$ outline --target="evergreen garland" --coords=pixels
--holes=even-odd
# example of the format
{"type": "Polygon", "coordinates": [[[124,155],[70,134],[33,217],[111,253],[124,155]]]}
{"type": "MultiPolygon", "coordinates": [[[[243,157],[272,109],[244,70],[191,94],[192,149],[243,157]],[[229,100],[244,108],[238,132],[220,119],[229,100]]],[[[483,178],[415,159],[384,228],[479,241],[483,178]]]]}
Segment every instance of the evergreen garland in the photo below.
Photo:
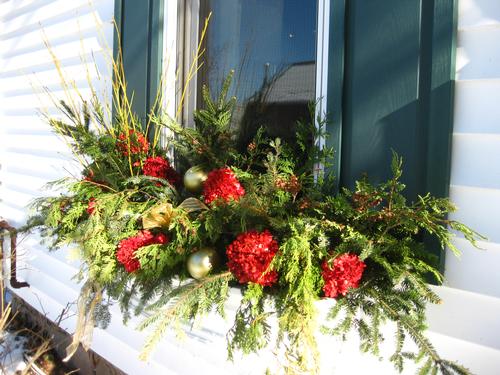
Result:
{"type": "MultiPolygon", "coordinates": [[[[480,236],[464,225],[446,218],[455,208],[449,200],[425,195],[410,203],[403,196],[402,159],[394,154],[392,165],[393,177],[385,183],[373,186],[366,178],[357,183],[355,190],[332,191],[331,177],[314,171],[318,163],[327,166],[334,150],[316,147],[314,140],[326,136],[323,122],[312,118],[297,125],[296,143],[290,144],[278,139],[269,139],[262,128],[244,150],[239,150],[237,136],[231,132],[230,123],[235,99],[226,97],[232,80],[228,77],[219,96],[213,99],[209,90],[203,87],[204,108],[195,112],[195,128],[185,128],[163,114],[151,113],[149,121],[155,128],[154,143],[147,142],[146,132],[124,103],[117,107],[112,123],[107,123],[97,97],[77,109],[61,101],[60,107],[67,121],[50,119],[49,123],[57,133],[66,139],[74,154],[83,164],[82,177],[66,178],[49,185],[62,191],[59,196],[36,199],[33,203],[34,213],[24,230],[38,229],[51,250],[76,243],[84,262],[78,277],[86,281],[79,303],[80,324],[74,342],[89,345],[88,325],[109,323],[108,306],[117,300],[126,320],[133,314],[148,313],[140,328],[153,327],[140,357],[146,359],[169,326],[182,332],[185,323],[215,310],[224,317],[224,305],[231,287],[240,287],[243,296],[233,324],[227,335],[229,359],[237,349],[247,354],[274,345],[284,352],[288,373],[317,373],[319,351],[315,337],[316,331],[343,337],[355,329],[360,337],[360,350],[378,356],[383,336],[380,328],[388,321],[395,322],[396,348],[390,359],[401,372],[407,359],[422,363],[419,373],[468,374],[467,369],[441,358],[424,334],[426,303],[440,303],[439,297],[426,284],[429,275],[440,281],[437,259],[426,250],[422,239],[427,236],[437,239],[442,248],[458,252],[451,242],[450,228],[461,233],[472,243],[480,236]],[[239,235],[250,232],[269,233],[279,246],[276,254],[262,270],[256,282],[241,282],[226,267],[226,249],[239,235]],[[193,194],[166,177],[174,172],[166,155],[173,146],[179,173],[196,164],[208,172],[226,168],[245,193],[226,200],[221,198],[207,204],[203,203],[203,193],[193,194]],[[223,261],[204,278],[192,279],[185,268],[189,255],[206,246],[214,247],[223,261]],[[359,265],[356,277],[347,265],[330,273],[339,279],[328,280],[332,287],[339,286],[336,301],[325,322],[317,322],[316,302],[325,296],[325,266],[332,270],[341,260],[359,265]],[[128,272],[117,256],[118,246],[132,246],[142,236],[162,236],[162,241],[131,249],[130,262],[136,262],[136,271],[128,272]],[[145,176],[146,158],[159,158],[158,174],[145,176]],[[162,147],[156,142],[164,128],[174,134],[169,144],[162,147]],[[275,343],[269,343],[272,337],[269,319],[276,316],[279,325],[275,343]],[[415,342],[419,351],[410,354],[402,349],[407,338],[415,342]],[[263,276],[276,273],[275,282],[259,283],[263,276]]],[[[258,267],[262,246],[256,243],[251,257],[258,267]]]]}

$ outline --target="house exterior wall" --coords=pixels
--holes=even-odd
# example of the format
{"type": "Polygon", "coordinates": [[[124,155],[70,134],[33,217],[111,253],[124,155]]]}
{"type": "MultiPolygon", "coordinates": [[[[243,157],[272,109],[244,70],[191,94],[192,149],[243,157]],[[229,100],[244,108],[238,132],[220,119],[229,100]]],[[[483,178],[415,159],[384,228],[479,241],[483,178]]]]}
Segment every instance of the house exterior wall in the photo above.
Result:
{"type": "MultiPolygon", "coordinates": [[[[494,271],[500,262],[500,220],[495,220],[500,208],[500,59],[496,42],[500,37],[500,3],[496,0],[460,0],[456,94],[451,196],[461,210],[453,217],[466,223],[489,237],[491,242],[480,243],[486,251],[473,250],[461,238],[455,241],[464,253],[459,261],[448,255],[446,262],[447,287],[435,288],[445,301],[442,305],[429,307],[430,337],[444,357],[457,360],[478,374],[496,374],[500,365],[500,273],[494,271]]],[[[7,0],[0,3],[0,179],[0,215],[16,226],[23,224],[27,215],[26,204],[34,197],[47,194],[39,189],[44,183],[66,175],[64,168],[75,171],[63,142],[57,139],[39,117],[36,108],[44,104],[50,112],[53,108],[43,95],[34,95],[31,81],[36,88],[40,83],[58,94],[58,77],[43,42],[46,37],[61,60],[68,74],[75,80],[83,94],[88,88],[85,66],[80,55],[82,49],[89,62],[94,55],[102,75],[106,75],[109,65],[104,57],[112,44],[114,0],[94,0],[91,8],[86,0],[7,0]]],[[[155,355],[148,363],[139,362],[138,355],[147,333],[135,331],[138,319],[123,326],[118,308],[114,309],[111,324],[106,330],[96,329],[92,349],[129,374],[189,374],[201,371],[207,374],[246,374],[261,373],[273,356],[270,350],[263,356],[251,356],[231,364],[226,362],[225,336],[239,297],[235,289],[228,303],[229,320],[209,316],[199,330],[189,331],[184,341],[177,341],[171,333],[160,343],[155,355]]],[[[71,279],[78,269],[78,261],[71,259],[71,249],[50,254],[33,236],[21,242],[19,279],[28,281],[32,287],[13,291],[55,322],[63,310],[77,298],[80,286],[71,279]]],[[[393,372],[392,365],[359,353],[355,339],[350,339],[345,346],[330,338],[320,338],[324,372],[387,374],[393,372]]],[[[74,330],[75,316],[68,316],[60,325],[70,333],[74,330]]],[[[91,75],[95,87],[110,91],[109,82],[100,81],[96,75],[91,75]]],[[[328,301],[318,304],[321,313],[328,309],[328,301]]],[[[409,366],[405,373],[413,373],[414,369],[409,366]]],[[[388,333],[388,345],[393,334],[388,333]]]]}
{"type": "Polygon", "coordinates": [[[500,274],[497,270],[500,263],[500,222],[499,218],[500,206],[500,51],[497,44],[500,39],[500,2],[495,0],[461,0],[458,29],[457,68],[455,96],[455,123],[453,136],[451,186],[450,196],[460,209],[453,217],[467,224],[489,238],[489,242],[481,242],[482,251],[475,251],[463,239],[456,239],[457,246],[464,249],[461,259],[450,257],[446,258],[446,275],[449,286],[500,298],[500,274]]]}

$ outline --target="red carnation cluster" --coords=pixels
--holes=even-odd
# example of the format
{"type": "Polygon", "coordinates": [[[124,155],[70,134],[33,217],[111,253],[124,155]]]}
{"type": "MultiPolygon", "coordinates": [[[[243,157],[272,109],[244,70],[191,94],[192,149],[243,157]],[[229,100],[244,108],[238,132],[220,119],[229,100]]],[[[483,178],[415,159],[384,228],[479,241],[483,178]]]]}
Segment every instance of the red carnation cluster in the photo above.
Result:
{"type": "Polygon", "coordinates": [[[156,157],[150,157],[146,159],[143,165],[143,174],[149,176],[165,179],[169,181],[173,185],[177,185],[180,181],[180,177],[176,171],[171,166],[167,159],[158,156],[156,157]]]}
{"type": "Polygon", "coordinates": [[[169,242],[169,239],[164,233],[154,234],[147,230],[142,230],[137,235],[121,240],[118,245],[116,254],[118,261],[124,265],[127,272],[132,273],[140,268],[140,263],[135,256],[136,250],[142,247],[154,244],[165,244],[169,242]]]}
{"type": "Polygon", "coordinates": [[[205,202],[208,204],[220,198],[227,202],[231,200],[237,200],[245,194],[245,190],[230,168],[221,168],[223,169],[212,170],[208,175],[203,187],[203,194],[205,202]]]}
{"type": "Polygon", "coordinates": [[[270,286],[278,280],[278,274],[275,270],[267,272],[270,264],[278,250],[278,243],[273,238],[271,234],[267,229],[262,232],[251,231],[240,234],[226,249],[226,253],[228,258],[228,268],[236,277],[240,283],[246,283],[251,282],[266,286],[270,286]]]}
{"type": "Polygon", "coordinates": [[[149,149],[149,144],[143,134],[130,128],[128,136],[124,133],[119,134],[118,138],[117,147],[124,156],[129,156],[129,149],[132,154],[137,154],[141,153],[146,154],[149,149]]]}
{"type": "Polygon", "coordinates": [[[90,198],[89,202],[88,200],[88,205],[86,211],[89,215],[92,215],[95,209],[96,202],[95,198],[90,198]]]}
{"type": "Polygon", "coordinates": [[[333,260],[333,267],[329,262],[325,260],[322,265],[322,275],[325,282],[323,289],[326,297],[335,298],[340,294],[345,296],[350,288],[357,288],[365,268],[366,264],[355,254],[344,253],[333,260]]]}

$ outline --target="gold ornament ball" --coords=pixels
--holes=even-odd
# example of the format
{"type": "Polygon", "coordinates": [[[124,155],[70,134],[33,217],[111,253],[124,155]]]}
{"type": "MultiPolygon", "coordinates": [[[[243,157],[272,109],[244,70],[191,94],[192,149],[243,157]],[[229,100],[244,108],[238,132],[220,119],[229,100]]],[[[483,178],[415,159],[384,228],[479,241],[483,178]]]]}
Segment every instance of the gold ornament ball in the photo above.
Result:
{"type": "Polygon", "coordinates": [[[190,255],[187,261],[187,268],[190,275],[195,279],[200,279],[208,275],[211,270],[217,265],[218,260],[218,256],[216,251],[212,248],[203,248],[195,252],[190,255]]]}
{"type": "Polygon", "coordinates": [[[201,191],[204,183],[207,178],[207,174],[201,166],[194,166],[188,169],[184,175],[184,180],[183,178],[185,188],[189,191],[193,193],[197,193],[201,191]]]}

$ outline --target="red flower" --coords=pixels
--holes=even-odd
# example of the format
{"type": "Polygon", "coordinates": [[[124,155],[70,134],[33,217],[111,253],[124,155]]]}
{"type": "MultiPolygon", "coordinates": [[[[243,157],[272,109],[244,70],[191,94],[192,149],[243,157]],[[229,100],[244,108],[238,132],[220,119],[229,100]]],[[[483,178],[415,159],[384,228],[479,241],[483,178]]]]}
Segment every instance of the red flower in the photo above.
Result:
{"type": "Polygon", "coordinates": [[[137,235],[121,240],[118,245],[116,254],[118,261],[124,265],[127,272],[131,273],[134,272],[140,268],[140,262],[135,256],[136,250],[142,247],[154,244],[165,244],[169,242],[169,238],[165,234],[161,233],[155,235],[147,230],[142,230],[137,235]]]}
{"type": "Polygon", "coordinates": [[[177,185],[180,181],[180,177],[176,171],[170,165],[167,159],[158,156],[156,157],[150,157],[145,160],[143,167],[143,174],[149,176],[165,179],[169,181],[173,185],[177,185]]]}
{"type": "Polygon", "coordinates": [[[203,194],[205,202],[208,204],[218,199],[222,199],[226,202],[233,200],[237,200],[245,194],[245,190],[236,177],[230,168],[221,168],[223,169],[212,170],[208,175],[203,187],[203,194]]]}
{"type": "Polygon", "coordinates": [[[88,206],[86,210],[86,212],[89,214],[87,215],[92,215],[95,209],[95,207],[96,203],[95,198],[90,198],[90,200],[88,202],[88,206]]]}
{"type": "Polygon", "coordinates": [[[149,144],[142,133],[136,131],[130,128],[128,136],[124,133],[120,133],[118,136],[117,149],[125,156],[129,156],[129,150],[133,154],[137,154],[141,153],[146,154],[149,149],[149,144]]]}
{"type": "Polygon", "coordinates": [[[333,260],[333,267],[326,259],[322,265],[322,275],[325,282],[323,289],[326,297],[335,298],[340,294],[344,296],[346,295],[350,288],[357,288],[360,281],[366,265],[357,255],[345,253],[337,257],[333,260]]]}
{"type": "Polygon", "coordinates": [[[250,231],[239,235],[226,249],[226,253],[228,258],[228,268],[236,277],[240,283],[246,283],[251,282],[266,286],[270,286],[276,282],[279,274],[275,271],[268,271],[270,264],[279,248],[277,241],[273,239],[272,235],[267,229],[262,232],[250,231]]]}

